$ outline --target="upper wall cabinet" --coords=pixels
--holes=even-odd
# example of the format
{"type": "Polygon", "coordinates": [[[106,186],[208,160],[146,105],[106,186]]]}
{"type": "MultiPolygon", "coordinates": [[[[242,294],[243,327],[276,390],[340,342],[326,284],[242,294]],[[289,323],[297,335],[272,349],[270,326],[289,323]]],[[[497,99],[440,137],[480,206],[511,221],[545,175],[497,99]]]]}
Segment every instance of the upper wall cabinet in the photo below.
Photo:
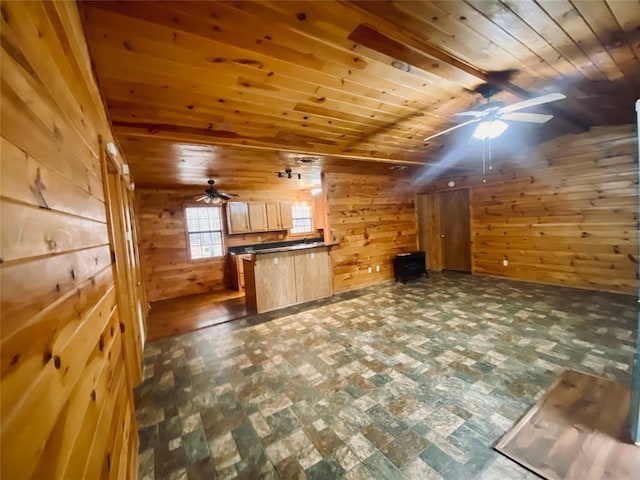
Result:
{"type": "Polygon", "coordinates": [[[227,202],[227,221],[229,234],[288,230],[292,228],[292,215],[290,202],[273,202],[269,203],[251,202],[227,202]]]}
{"type": "Polygon", "coordinates": [[[293,226],[291,202],[280,202],[279,205],[280,221],[280,225],[282,230],[290,230],[293,226]]]}
{"type": "Polygon", "coordinates": [[[249,227],[252,232],[263,232],[268,230],[267,225],[267,216],[265,203],[248,203],[249,227]]]}
{"type": "Polygon", "coordinates": [[[292,217],[291,202],[280,202],[278,203],[266,203],[267,226],[269,231],[284,230],[288,230],[292,228],[292,217]]]}
{"type": "Polygon", "coordinates": [[[278,203],[266,203],[266,208],[267,226],[269,230],[281,230],[281,218],[280,207],[278,203]]]}
{"type": "Polygon", "coordinates": [[[227,202],[227,217],[228,231],[230,234],[243,233],[247,233],[251,231],[249,221],[248,204],[245,202],[227,202]]]}

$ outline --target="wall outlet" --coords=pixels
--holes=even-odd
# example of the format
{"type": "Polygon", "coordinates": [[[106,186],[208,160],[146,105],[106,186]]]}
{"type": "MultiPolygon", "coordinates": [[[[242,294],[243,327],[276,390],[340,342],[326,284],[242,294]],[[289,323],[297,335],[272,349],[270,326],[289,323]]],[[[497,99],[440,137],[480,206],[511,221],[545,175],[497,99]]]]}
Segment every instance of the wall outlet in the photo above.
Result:
{"type": "Polygon", "coordinates": [[[370,267],[372,266],[368,267],[368,273],[372,273],[372,267],[370,267]]]}
{"type": "Polygon", "coordinates": [[[503,259],[502,263],[505,267],[509,265],[509,261],[507,259],[503,259]]]}
{"type": "Polygon", "coordinates": [[[380,266],[378,265],[376,265],[376,272],[379,272],[380,270],[380,266]]]}

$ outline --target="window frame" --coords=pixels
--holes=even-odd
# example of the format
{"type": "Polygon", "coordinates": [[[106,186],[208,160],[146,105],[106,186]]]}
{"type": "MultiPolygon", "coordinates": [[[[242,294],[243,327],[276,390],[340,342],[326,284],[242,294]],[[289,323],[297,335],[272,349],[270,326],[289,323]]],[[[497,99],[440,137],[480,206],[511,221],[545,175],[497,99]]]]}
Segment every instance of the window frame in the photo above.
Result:
{"type": "Polygon", "coordinates": [[[304,235],[313,234],[315,230],[314,226],[313,207],[309,202],[303,202],[297,202],[291,203],[291,207],[292,227],[289,231],[290,235],[296,236],[297,235],[302,236],[304,235]],[[296,224],[296,219],[300,220],[304,220],[309,219],[310,229],[305,231],[299,232],[294,231],[296,224]],[[304,206],[308,209],[309,217],[296,217],[294,213],[295,212],[295,208],[300,206],[304,206]]]}
{"type": "Polygon", "coordinates": [[[225,244],[223,220],[223,210],[222,205],[210,205],[198,203],[187,203],[183,205],[184,233],[185,231],[187,257],[189,262],[204,262],[224,258],[225,254],[225,244]],[[203,233],[216,233],[220,231],[220,238],[221,254],[207,257],[196,258],[192,258],[191,247],[191,238],[190,234],[203,233]],[[218,210],[220,230],[189,231],[189,226],[187,216],[187,209],[202,208],[206,209],[210,208],[218,210]]]}

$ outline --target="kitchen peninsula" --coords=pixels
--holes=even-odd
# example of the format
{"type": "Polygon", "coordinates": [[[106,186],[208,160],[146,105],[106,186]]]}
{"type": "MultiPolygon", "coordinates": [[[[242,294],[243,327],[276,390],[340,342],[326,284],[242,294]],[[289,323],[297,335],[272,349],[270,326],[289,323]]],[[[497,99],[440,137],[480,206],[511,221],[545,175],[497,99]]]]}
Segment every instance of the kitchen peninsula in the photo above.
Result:
{"type": "Polygon", "coordinates": [[[333,292],[332,283],[330,251],[333,244],[318,243],[313,243],[257,250],[243,256],[247,310],[256,313],[261,313],[308,301],[331,296],[333,292]]]}

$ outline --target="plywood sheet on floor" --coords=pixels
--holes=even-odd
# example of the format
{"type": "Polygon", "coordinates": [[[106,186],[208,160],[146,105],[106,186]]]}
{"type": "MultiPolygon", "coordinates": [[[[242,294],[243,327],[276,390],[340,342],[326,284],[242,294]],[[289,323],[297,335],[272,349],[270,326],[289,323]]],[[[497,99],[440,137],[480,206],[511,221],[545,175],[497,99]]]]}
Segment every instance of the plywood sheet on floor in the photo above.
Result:
{"type": "Polygon", "coordinates": [[[599,377],[571,370],[565,370],[557,382],[501,440],[496,446],[497,450],[547,479],[640,479],[640,448],[629,441],[627,433],[630,390],[625,385],[599,377]]]}

